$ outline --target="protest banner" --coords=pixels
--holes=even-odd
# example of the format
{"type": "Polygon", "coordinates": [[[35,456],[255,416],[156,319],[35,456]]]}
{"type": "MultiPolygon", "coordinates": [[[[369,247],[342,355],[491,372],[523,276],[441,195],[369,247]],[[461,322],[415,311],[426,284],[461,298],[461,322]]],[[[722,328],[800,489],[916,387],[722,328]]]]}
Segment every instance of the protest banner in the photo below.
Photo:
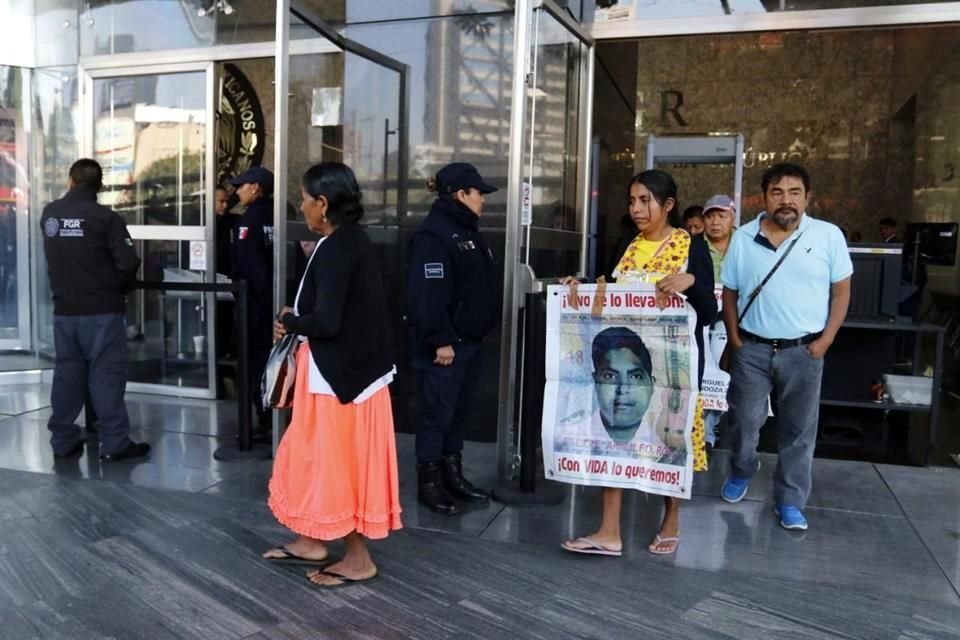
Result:
{"type": "MultiPolygon", "coordinates": [[[[704,328],[703,342],[705,346],[705,359],[703,380],[700,388],[704,409],[726,412],[728,408],[726,396],[730,380],[730,375],[718,366],[727,341],[726,328],[719,313],[718,318],[712,327],[708,326],[704,328]]],[[[717,285],[714,292],[717,301],[718,311],[722,309],[722,285],[717,285]]]]}
{"type": "Polygon", "coordinates": [[[675,497],[690,498],[693,468],[691,434],[697,396],[698,351],[695,336],[696,314],[683,298],[674,295],[663,310],[657,307],[653,284],[580,285],[574,295],[566,285],[549,287],[547,297],[546,375],[542,435],[546,478],[574,484],[629,488],[675,497]]]}

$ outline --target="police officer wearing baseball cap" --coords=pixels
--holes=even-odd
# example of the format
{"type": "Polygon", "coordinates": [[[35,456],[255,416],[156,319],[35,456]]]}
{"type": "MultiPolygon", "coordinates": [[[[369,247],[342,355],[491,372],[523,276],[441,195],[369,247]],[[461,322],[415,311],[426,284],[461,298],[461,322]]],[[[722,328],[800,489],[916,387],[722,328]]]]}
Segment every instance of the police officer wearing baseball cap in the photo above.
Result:
{"type": "Polygon", "coordinates": [[[245,211],[234,227],[232,276],[234,280],[246,280],[248,284],[247,318],[248,322],[249,388],[259,420],[259,427],[254,435],[260,440],[269,438],[270,430],[267,420],[267,413],[261,402],[259,390],[265,364],[271,348],[273,316],[273,202],[274,176],[268,169],[258,166],[248,169],[229,182],[237,188],[235,194],[245,211]]]}
{"type": "Polygon", "coordinates": [[[463,424],[468,417],[480,370],[481,343],[497,323],[497,275],[491,251],[476,224],[483,211],[484,195],[498,190],[485,182],[475,167],[467,163],[455,163],[444,166],[426,186],[439,194],[428,215],[416,231],[409,247],[407,316],[413,339],[413,367],[417,374],[419,403],[416,442],[419,502],[435,512],[451,515],[461,512],[453,498],[471,502],[488,501],[488,493],[473,486],[462,474],[463,424]]]}

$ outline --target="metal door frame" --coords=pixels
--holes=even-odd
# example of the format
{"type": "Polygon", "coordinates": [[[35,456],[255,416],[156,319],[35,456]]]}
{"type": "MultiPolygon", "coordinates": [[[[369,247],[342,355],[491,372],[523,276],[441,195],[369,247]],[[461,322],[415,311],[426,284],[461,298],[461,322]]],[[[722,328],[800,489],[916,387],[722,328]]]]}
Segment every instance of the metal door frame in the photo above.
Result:
{"type": "MultiPolygon", "coordinates": [[[[16,250],[16,270],[17,304],[16,337],[10,338],[0,338],[0,351],[22,351],[26,353],[30,352],[32,341],[32,326],[30,321],[33,310],[31,296],[34,279],[30,262],[31,246],[30,222],[33,218],[30,208],[32,202],[28,199],[26,211],[16,211],[14,246],[16,250]]],[[[28,166],[32,163],[32,148],[27,148],[28,166]]],[[[32,189],[32,184],[28,181],[28,194],[32,189]]],[[[31,142],[27,147],[33,147],[31,142]]],[[[0,287],[5,284],[0,281],[0,287]]],[[[32,102],[32,90],[30,97],[32,102]]],[[[31,131],[30,136],[35,134],[31,131]]]]}
{"type": "Polygon", "coordinates": [[[589,25],[590,34],[598,41],[617,39],[634,39],[657,36],[676,36],[770,31],[843,29],[847,28],[909,26],[928,25],[942,23],[956,23],[960,18],[960,2],[930,2],[930,3],[867,7],[861,8],[783,11],[764,13],[721,15],[698,18],[683,17],[673,18],[623,20],[593,23],[589,25]]]}
{"type": "MultiPolygon", "coordinates": [[[[0,338],[0,351],[21,351],[28,353],[32,350],[33,340],[31,319],[33,311],[32,304],[32,295],[34,279],[31,262],[31,244],[32,236],[30,226],[33,215],[32,207],[34,203],[33,198],[32,168],[34,160],[34,138],[36,132],[33,126],[34,82],[35,69],[29,66],[0,62],[0,66],[16,68],[27,77],[24,85],[29,112],[19,114],[25,129],[23,133],[26,138],[26,164],[23,168],[26,175],[26,211],[17,210],[14,229],[14,244],[16,252],[16,279],[17,295],[16,336],[11,338],[0,338]]],[[[14,191],[20,189],[15,180],[14,191]]],[[[0,287],[4,286],[5,282],[0,282],[0,287]]]]}
{"type": "MultiPolygon", "coordinates": [[[[514,65],[510,127],[510,150],[508,174],[503,307],[501,329],[497,455],[497,471],[499,480],[509,478],[511,474],[513,431],[517,421],[514,398],[520,387],[517,378],[518,363],[521,356],[518,352],[520,330],[518,316],[524,296],[534,284],[530,268],[521,262],[521,244],[526,231],[521,224],[524,135],[529,118],[527,100],[527,75],[533,72],[531,55],[538,35],[533,28],[536,11],[545,11],[582,44],[586,50],[582,53],[578,72],[581,82],[578,100],[579,104],[578,142],[581,159],[578,174],[577,206],[581,214],[580,273],[585,272],[590,240],[589,236],[592,105],[594,74],[594,40],[587,30],[553,0],[515,0],[514,65]]],[[[542,231],[553,236],[569,236],[570,233],[542,231]]],[[[556,237],[561,243],[568,238],[556,237]]]]}

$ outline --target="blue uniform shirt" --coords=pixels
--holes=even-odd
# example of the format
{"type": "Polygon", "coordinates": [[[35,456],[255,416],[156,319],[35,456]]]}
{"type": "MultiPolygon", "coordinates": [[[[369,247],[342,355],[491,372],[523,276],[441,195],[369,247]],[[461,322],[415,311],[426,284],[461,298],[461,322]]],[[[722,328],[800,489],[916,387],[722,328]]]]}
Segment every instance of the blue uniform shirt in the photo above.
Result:
{"type": "Polygon", "coordinates": [[[824,330],[828,319],[831,285],[851,277],[853,268],[846,242],[839,227],[803,213],[798,228],[775,249],[761,232],[760,221],[766,215],[765,211],[758,218],[735,230],[722,266],[721,281],[724,287],[738,292],[738,314],[742,313],[750,294],[766,276],[794,239],[796,233],[802,233],[797,245],[764,287],[741,322],[741,327],[752,334],[771,339],[793,339],[824,330]]]}
{"type": "Polygon", "coordinates": [[[463,342],[479,342],[495,328],[499,315],[497,286],[498,276],[491,251],[477,225],[477,215],[449,195],[438,197],[426,218],[416,230],[410,244],[408,256],[408,290],[407,317],[413,332],[416,355],[431,357],[436,348],[463,342]]]}
{"type": "Polygon", "coordinates": [[[268,315],[272,315],[273,303],[273,199],[269,197],[261,197],[251,203],[239,220],[233,222],[233,254],[232,277],[237,280],[244,279],[248,281],[248,294],[249,306],[248,311],[262,315],[264,309],[268,315]]]}

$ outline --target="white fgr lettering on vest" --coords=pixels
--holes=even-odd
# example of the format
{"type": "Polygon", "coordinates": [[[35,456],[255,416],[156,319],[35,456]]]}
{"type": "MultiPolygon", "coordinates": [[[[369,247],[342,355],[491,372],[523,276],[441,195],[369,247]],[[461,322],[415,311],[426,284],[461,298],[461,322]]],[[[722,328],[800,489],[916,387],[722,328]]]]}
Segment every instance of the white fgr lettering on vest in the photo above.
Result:
{"type": "Polygon", "coordinates": [[[444,279],[444,267],[443,263],[424,263],[424,273],[425,279],[444,279]]]}
{"type": "Polygon", "coordinates": [[[61,229],[59,235],[62,237],[84,237],[83,223],[83,219],[61,219],[61,229]]]}
{"type": "Polygon", "coordinates": [[[263,230],[266,237],[267,243],[272,244],[274,240],[274,226],[263,226],[263,230]]]}

